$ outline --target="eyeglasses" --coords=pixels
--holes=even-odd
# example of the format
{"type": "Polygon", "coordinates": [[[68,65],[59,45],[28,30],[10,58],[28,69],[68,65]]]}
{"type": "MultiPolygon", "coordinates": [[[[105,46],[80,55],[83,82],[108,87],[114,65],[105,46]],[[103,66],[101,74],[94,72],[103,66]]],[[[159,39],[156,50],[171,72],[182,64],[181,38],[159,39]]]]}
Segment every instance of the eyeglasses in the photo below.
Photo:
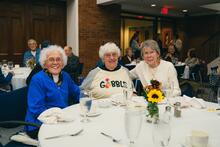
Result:
{"type": "Polygon", "coordinates": [[[111,56],[115,58],[116,57],[119,55],[116,53],[106,53],[104,56],[108,58],[112,57],[111,56]]]}
{"type": "Polygon", "coordinates": [[[62,61],[60,57],[55,58],[51,57],[47,59],[49,62],[54,63],[56,61],[57,62],[61,62],[62,61]]]}

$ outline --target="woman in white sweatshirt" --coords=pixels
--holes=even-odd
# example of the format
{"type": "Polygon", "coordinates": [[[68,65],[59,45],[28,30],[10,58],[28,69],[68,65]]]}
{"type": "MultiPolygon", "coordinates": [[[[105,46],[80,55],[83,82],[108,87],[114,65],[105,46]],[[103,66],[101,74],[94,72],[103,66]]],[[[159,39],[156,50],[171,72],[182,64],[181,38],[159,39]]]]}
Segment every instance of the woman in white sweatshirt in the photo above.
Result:
{"type": "Polygon", "coordinates": [[[123,93],[123,89],[132,89],[132,82],[129,75],[129,71],[124,67],[118,64],[118,60],[120,56],[120,49],[115,43],[109,42],[100,47],[99,54],[99,56],[102,60],[103,64],[96,68],[90,71],[80,87],[82,91],[92,92],[94,98],[106,98],[110,97],[115,94],[122,93],[123,93]]]}
{"type": "Polygon", "coordinates": [[[142,53],[141,54],[143,59],[145,59],[138,64],[137,64],[135,68],[134,69],[130,71],[132,78],[140,79],[141,82],[143,86],[144,87],[150,84],[151,79],[160,81],[163,89],[164,88],[173,87],[172,94],[173,97],[181,94],[181,91],[179,87],[179,83],[178,82],[176,69],[172,63],[161,59],[160,56],[160,49],[157,42],[154,40],[147,40],[142,43],[141,48],[142,53]]]}

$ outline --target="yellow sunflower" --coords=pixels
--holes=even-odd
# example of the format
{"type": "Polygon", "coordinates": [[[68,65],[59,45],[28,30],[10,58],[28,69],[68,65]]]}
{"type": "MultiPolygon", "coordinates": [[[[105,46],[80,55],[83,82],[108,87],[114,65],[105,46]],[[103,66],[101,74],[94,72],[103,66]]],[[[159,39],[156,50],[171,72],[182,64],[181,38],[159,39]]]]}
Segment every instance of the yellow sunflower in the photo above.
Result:
{"type": "Polygon", "coordinates": [[[153,103],[157,103],[163,100],[164,97],[162,92],[160,90],[156,89],[152,89],[147,93],[148,101],[153,103]]]}

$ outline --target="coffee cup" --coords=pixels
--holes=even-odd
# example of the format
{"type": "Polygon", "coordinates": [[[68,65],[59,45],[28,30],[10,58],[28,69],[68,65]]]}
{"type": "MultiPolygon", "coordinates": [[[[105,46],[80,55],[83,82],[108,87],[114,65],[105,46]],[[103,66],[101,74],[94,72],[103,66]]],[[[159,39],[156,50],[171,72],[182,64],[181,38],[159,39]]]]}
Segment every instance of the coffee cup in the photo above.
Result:
{"type": "Polygon", "coordinates": [[[191,147],[208,147],[208,141],[209,137],[207,133],[203,131],[193,130],[191,133],[191,135],[186,137],[186,144],[191,147]]]}
{"type": "Polygon", "coordinates": [[[15,68],[19,68],[21,66],[19,64],[15,64],[15,68]]]}

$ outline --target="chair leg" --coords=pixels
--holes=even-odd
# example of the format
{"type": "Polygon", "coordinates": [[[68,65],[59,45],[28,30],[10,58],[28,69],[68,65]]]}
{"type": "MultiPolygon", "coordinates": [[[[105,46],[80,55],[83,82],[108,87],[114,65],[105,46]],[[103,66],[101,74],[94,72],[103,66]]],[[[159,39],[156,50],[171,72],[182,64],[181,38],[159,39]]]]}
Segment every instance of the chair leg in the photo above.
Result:
{"type": "Polygon", "coordinates": [[[196,80],[195,77],[195,73],[192,73],[192,77],[194,81],[196,80]]]}

